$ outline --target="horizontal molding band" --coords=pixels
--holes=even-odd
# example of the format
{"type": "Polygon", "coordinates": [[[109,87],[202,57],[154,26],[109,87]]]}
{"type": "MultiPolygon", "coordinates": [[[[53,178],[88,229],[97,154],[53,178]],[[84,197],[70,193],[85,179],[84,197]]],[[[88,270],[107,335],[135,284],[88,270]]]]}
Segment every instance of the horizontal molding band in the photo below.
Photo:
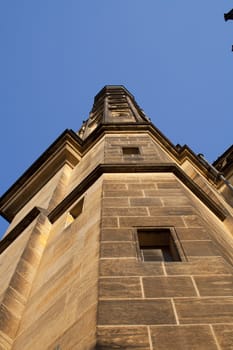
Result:
{"type": "Polygon", "coordinates": [[[49,213],[46,213],[46,210],[41,208],[35,207],[0,241],[0,254],[5,250],[42,211],[48,218],[52,224],[80,197],[104,174],[139,173],[172,173],[178,177],[205,205],[222,221],[224,221],[228,214],[226,210],[223,209],[210,198],[207,195],[200,187],[195,184],[193,180],[186,175],[182,169],[174,163],[147,164],[139,165],[130,163],[119,164],[100,164],[87,176],[81,182],[66,198],[49,213]]]}

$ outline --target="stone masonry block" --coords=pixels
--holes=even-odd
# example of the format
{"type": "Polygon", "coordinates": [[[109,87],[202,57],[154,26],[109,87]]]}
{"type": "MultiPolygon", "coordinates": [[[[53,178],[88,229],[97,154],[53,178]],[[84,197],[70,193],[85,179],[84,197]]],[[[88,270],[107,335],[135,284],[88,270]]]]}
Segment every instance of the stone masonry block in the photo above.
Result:
{"type": "Polygon", "coordinates": [[[182,188],[180,183],[178,181],[174,180],[175,181],[164,181],[156,182],[156,184],[159,190],[160,189],[178,189],[182,188]]]}
{"type": "Polygon", "coordinates": [[[142,296],[142,292],[141,288],[140,279],[135,277],[115,278],[116,277],[112,278],[101,278],[99,281],[99,297],[104,299],[113,298],[117,299],[118,298],[141,298],[142,296]]]}
{"type": "Polygon", "coordinates": [[[157,190],[145,190],[145,197],[172,197],[176,199],[180,197],[184,196],[183,191],[180,189],[159,189],[157,190]]]}
{"type": "Polygon", "coordinates": [[[215,247],[211,241],[182,241],[182,245],[185,252],[187,256],[220,256],[220,252],[218,252],[216,247],[215,247]]]}
{"type": "Polygon", "coordinates": [[[97,345],[96,350],[106,350],[123,349],[146,350],[150,350],[149,340],[148,335],[147,327],[143,326],[139,327],[101,327],[101,326],[97,328],[97,345]]]}
{"type": "Polygon", "coordinates": [[[216,344],[210,329],[209,326],[205,325],[200,326],[198,325],[193,325],[191,326],[164,326],[158,327],[154,326],[150,327],[151,331],[152,340],[153,348],[155,350],[201,350],[219,350],[216,344]]]}
{"type": "Polygon", "coordinates": [[[136,255],[136,248],[134,243],[130,242],[121,242],[123,243],[114,242],[108,243],[102,242],[101,247],[101,257],[107,258],[118,257],[135,257],[136,255]]]}
{"type": "Polygon", "coordinates": [[[172,308],[171,301],[164,299],[158,300],[113,300],[109,301],[105,300],[99,302],[99,325],[143,325],[166,324],[174,324],[176,323],[172,308]]]}
{"type": "Polygon", "coordinates": [[[102,213],[104,217],[105,216],[109,216],[107,217],[116,216],[148,216],[148,211],[144,208],[134,207],[136,208],[104,208],[102,213]]]}
{"type": "Polygon", "coordinates": [[[117,218],[113,217],[103,217],[102,220],[102,227],[118,227],[118,222],[117,218]]]}
{"type": "Polygon", "coordinates": [[[120,217],[119,219],[120,227],[144,227],[148,226],[153,227],[165,226],[172,227],[170,226],[180,227],[184,227],[184,223],[181,217],[177,216],[162,216],[160,217],[120,217]]]}
{"type": "Polygon", "coordinates": [[[168,275],[203,275],[205,276],[211,274],[215,275],[215,274],[219,275],[224,274],[230,274],[232,273],[232,269],[225,262],[222,258],[218,257],[208,257],[205,259],[197,259],[196,261],[190,262],[181,262],[165,263],[165,268],[168,275]]]}
{"type": "Polygon", "coordinates": [[[101,261],[100,262],[100,275],[103,276],[149,276],[164,275],[164,271],[161,263],[155,263],[151,262],[145,263],[138,261],[135,259],[106,259],[101,261]]]}
{"type": "Polygon", "coordinates": [[[161,198],[162,201],[164,206],[172,206],[181,207],[186,206],[191,204],[190,200],[186,197],[184,195],[174,196],[168,195],[167,197],[164,193],[161,198]]]}
{"type": "Polygon", "coordinates": [[[124,229],[116,228],[118,229],[112,228],[105,228],[107,229],[102,229],[101,234],[101,241],[132,241],[133,239],[133,233],[132,229],[124,229]]]}
{"type": "Polygon", "coordinates": [[[131,183],[129,184],[128,185],[128,189],[131,190],[136,190],[134,189],[141,190],[150,189],[154,190],[156,187],[157,186],[153,183],[144,183],[140,184],[136,183],[131,183]]]}
{"type": "Polygon", "coordinates": [[[179,320],[181,324],[189,324],[193,323],[197,324],[218,323],[233,323],[233,297],[215,298],[192,298],[174,299],[176,309],[179,320]]]}
{"type": "Polygon", "coordinates": [[[113,183],[109,184],[105,183],[103,185],[103,190],[106,191],[116,191],[127,190],[127,185],[123,183],[113,183]]]}
{"type": "Polygon", "coordinates": [[[103,198],[103,207],[106,208],[123,207],[127,207],[129,206],[129,202],[128,198],[103,198]]]}
{"type": "Polygon", "coordinates": [[[177,206],[170,207],[166,206],[168,207],[158,208],[154,208],[156,207],[149,208],[150,215],[153,216],[179,216],[188,215],[192,215],[194,212],[192,207],[175,207],[177,206]]]}
{"type": "Polygon", "coordinates": [[[176,231],[178,236],[180,240],[209,240],[210,238],[205,228],[197,227],[199,228],[177,228],[176,231]]]}
{"type": "Polygon", "coordinates": [[[233,296],[233,276],[195,276],[195,281],[198,289],[201,296],[233,296]]]}
{"type": "Polygon", "coordinates": [[[137,190],[130,190],[132,191],[126,190],[128,191],[104,191],[104,195],[105,199],[107,197],[143,197],[143,191],[137,190]]]}
{"type": "Polygon", "coordinates": [[[233,348],[233,324],[229,325],[225,324],[226,325],[222,324],[223,325],[214,325],[213,328],[215,334],[217,338],[218,342],[221,347],[221,349],[228,350],[232,350],[233,348]]]}
{"type": "Polygon", "coordinates": [[[155,197],[154,199],[153,197],[147,198],[140,197],[138,198],[130,198],[130,205],[133,207],[137,207],[137,206],[141,207],[146,206],[150,207],[157,206],[162,206],[162,202],[160,198],[155,197]]]}
{"type": "Polygon", "coordinates": [[[169,277],[163,276],[165,277],[147,277],[143,278],[143,284],[145,296],[147,298],[173,297],[179,297],[196,296],[197,294],[195,290],[194,286],[190,277],[169,277]]]}

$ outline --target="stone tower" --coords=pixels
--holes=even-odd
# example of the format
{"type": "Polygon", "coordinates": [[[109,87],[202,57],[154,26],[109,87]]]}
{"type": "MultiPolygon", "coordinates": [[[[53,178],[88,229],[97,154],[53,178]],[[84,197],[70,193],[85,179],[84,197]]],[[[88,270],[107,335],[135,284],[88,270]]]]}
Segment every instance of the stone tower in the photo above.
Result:
{"type": "Polygon", "coordinates": [[[229,148],[214,164],[217,171],[186,146],[174,145],[153,125],[136,103],[133,96],[123,86],[105,86],[95,98],[92,111],[78,133],[66,129],[58,138],[0,199],[1,214],[11,223],[0,245],[0,350],[129,350],[233,350],[233,299],[232,276],[233,248],[233,195],[229,183],[233,183],[233,148],[229,148]]]}

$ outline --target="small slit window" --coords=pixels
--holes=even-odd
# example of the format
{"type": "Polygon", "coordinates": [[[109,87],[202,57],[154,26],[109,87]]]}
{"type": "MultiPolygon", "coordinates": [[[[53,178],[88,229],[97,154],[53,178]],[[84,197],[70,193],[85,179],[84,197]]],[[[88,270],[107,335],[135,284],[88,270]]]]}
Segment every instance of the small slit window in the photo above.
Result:
{"type": "Polygon", "coordinates": [[[84,196],[75,206],[71,208],[68,214],[66,222],[66,226],[72,223],[76,218],[80,216],[83,210],[84,196]]]}
{"type": "Polygon", "coordinates": [[[140,257],[144,262],[153,261],[155,262],[162,261],[170,262],[175,261],[181,261],[179,253],[169,228],[156,228],[154,229],[138,229],[137,233],[138,237],[139,249],[140,257]]]}
{"type": "Polygon", "coordinates": [[[140,153],[139,148],[137,147],[123,147],[122,149],[123,155],[139,155],[140,153]]]}
{"type": "Polygon", "coordinates": [[[60,346],[61,345],[56,345],[54,349],[55,350],[62,350],[60,346]]]}

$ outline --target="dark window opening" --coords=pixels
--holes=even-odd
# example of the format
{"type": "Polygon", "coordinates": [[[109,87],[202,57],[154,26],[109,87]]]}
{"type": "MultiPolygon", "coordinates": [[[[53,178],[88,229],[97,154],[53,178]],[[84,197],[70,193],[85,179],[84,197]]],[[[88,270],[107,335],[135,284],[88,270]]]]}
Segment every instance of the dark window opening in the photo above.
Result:
{"type": "Polygon", "coordinates": [[[124,147],[122,148],[123,154],[124,155],[139,155],[140,153],[139,148],[137,147],[124,147]]]}
{"type": "Polygon", "coordinates": [[[54,349],[55,350],[61,350],[61,349],[60,345],[56,345],[54,349]]]}
{"type": "Polygon", "coordinates": [[[69,212],[73,219],[75,219],[82,213],[83,207],[84,197],[69,211],[71,212],[69,212]]]}
{"type": "Polygon", "coordinates": [[[181,261],[181,259],[177,248],[171,233],[170,229],[166,228],[156,228],[154,229],[140,229],[136,232],[138,232],[138,239],[141,259],[144,261],[165,261],[169,262],[174,261],[181,261]]]}

